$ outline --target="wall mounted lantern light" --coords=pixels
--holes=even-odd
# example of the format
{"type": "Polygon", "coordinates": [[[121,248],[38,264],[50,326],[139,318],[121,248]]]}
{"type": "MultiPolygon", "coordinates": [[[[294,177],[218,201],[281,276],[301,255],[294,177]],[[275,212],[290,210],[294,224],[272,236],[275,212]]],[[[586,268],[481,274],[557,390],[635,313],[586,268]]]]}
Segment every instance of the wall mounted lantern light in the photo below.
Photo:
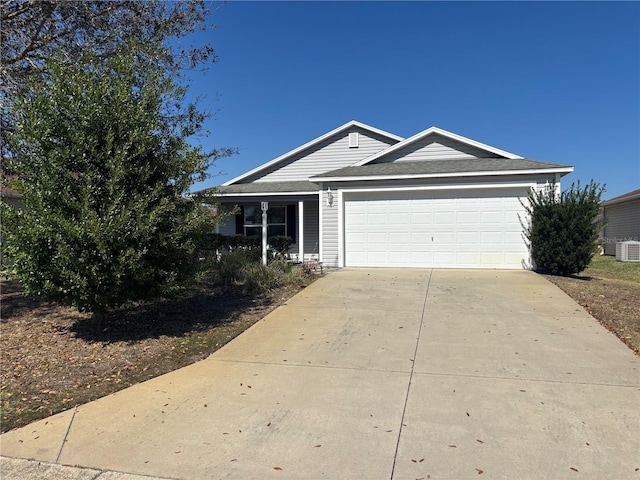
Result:
{"type": "Polygon", "coordinates": [[[331,207],[333,206],[334,198],[333,194],[331,191],[330,186],[327,193],[327,204],[330,208],[331,207]]]}

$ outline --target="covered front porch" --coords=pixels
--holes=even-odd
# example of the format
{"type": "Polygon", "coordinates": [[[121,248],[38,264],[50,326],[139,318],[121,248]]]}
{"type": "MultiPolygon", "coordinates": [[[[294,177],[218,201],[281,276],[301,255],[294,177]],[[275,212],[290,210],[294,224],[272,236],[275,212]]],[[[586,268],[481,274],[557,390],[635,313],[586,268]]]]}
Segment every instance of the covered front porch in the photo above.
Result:
{"type": "Polygon", "coordinates": [[[290,260],[298,262],[315,261],[320,260],[320,225],[318,185],[308,182],[290,182],[296,185],[284,185],[280,181],[278,185],[280,190],[286,189],[291,191],[271,191],[277,184],[245,184],[219,188],[216,195],[222,211],[231,212],[236,209],[236,213],[230,216],[223,222],[216,225],[216,233],[229,236],[233,235],[260,236],[262,232],[262,202],[268,202],[267,219],[267,239],[276,236],[289,236],[293,241],[288,253],[290,260]],[[250,192],[247,188],[256,189],[256,187],[263,191],[250,192]]]}

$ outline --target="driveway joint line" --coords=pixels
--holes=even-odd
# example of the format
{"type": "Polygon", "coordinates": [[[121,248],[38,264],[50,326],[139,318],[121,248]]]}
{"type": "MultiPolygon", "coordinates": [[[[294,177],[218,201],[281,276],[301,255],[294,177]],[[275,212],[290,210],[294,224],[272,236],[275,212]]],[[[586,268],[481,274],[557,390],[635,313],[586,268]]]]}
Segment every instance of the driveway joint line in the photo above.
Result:
{"type": "Polygon", "coordinates": [[[74,409],[71,420],[70,421],[61,444],[58,454],[56,458],[55,463],[59,463],[59,461],[68,438],[71,429],[77,412],[79,407],[77,405],[74,409]]]}
{"type": "Polygon", "coordinates": [[[405,416],[415,367],[415,361],[417,356],[421,333],[424,322],[426,307],[433,270],[429,270],[429,276],[427,282],[426,290],[424,294],[424,298],[421,319],[419,327],[415,346],[410,374],[404,403],[400,423],[395,449],[393,459],[390,480],[393,480],[395,471],[396,464],[405,416]]]}

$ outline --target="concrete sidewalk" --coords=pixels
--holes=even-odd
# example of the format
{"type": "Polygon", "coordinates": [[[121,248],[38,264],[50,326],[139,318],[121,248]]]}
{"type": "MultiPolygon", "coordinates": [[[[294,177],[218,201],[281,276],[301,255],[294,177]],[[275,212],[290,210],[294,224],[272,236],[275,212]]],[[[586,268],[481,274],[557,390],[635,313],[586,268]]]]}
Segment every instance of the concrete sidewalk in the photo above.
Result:
{"type": "MultiPolygon", "coordinates": [[[[336,479],[495,478],[640,478],[640,374],[638,358],[560,290],[532,272],[519,271],[343,269],[319,280],[206,360],[1,436],[0,455],[95,469],[95,477],[37,477],[42,478],[130,478],[104,476],[126,474],[179,479],[242,478],[336,479]]],[[[6,466],[17,460],[3,460],[3,478],[29,478],[7,475],[6,466]]]]}

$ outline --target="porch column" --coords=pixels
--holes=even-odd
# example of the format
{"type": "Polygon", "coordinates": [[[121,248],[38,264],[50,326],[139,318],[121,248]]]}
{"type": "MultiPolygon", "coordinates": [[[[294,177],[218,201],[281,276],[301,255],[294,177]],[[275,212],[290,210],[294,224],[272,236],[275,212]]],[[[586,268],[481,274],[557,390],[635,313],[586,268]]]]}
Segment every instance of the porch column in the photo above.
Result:
{"type": "Polygon", "coordinates": [[[298,238],[299,260],[300,262],[304,262],[304,202],[299,200],[298,205],[298,238]]]}

